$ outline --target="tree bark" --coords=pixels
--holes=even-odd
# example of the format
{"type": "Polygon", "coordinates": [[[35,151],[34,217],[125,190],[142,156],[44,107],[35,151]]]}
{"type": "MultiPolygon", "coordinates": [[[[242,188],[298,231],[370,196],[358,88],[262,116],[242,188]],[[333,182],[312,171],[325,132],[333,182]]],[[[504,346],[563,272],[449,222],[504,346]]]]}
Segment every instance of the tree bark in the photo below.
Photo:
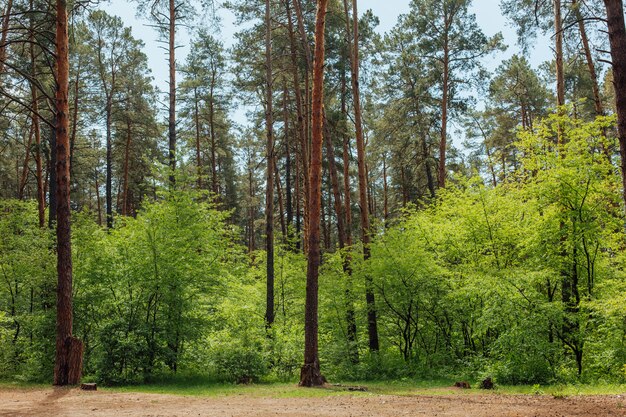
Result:
{"type": "Polygon", "coordinates": [[[442,98],[441,111],[441,133],[439,149],[438,183],[439,188],[445,188],[446,179],[447,175],[446,166],[447,140],[448,101],[449,91],[449,50],[447,34],[447,27],[446,29],[446,37],[444,45],[443,70],[442,98]]]}
{"type": "Polygon", "coordinates": [[[555,53],[557,89],[557,106],[561,106],[565,104],[565,83],[564,78],[563,55],[563,31],[561,13],[561,0],[554,0],[554,12],[555,46],[555,53]]]}
{"type": "Polygon", "coordinates": [[[48,187],[43,187],[48,189],[49,206],[48,215],[48,228],[54,228],[57,218],[57,188],[56,165],[57,158],[56,145],[56,126],[57,122],[56,120],[57,116],[55,114],[55,128],[50,129],[49,146],[49,152],[48,175],[45,177],[48,178],[48,187]]]}
{"type": "Polygon", "coordinates": [[[106,181],[105,188],[106,210],[106,223],[107,229],[111,229],[113,226],[112,194],[112,98],[107,96],[106,115],[106,181]]]}
{"type": "Polygon", "coordinates": [[[199,108],[199,101],[197,93],[197,87],[194,87],[194,113],[195,135],[196,159],[197,184],[198,190],[201,190],[203,186],[202,181],[202,166],[201,151],[200,140],[201,136],[200,131],[199,108]]]}
{"type": "Polygon", "coordinates": [[[216,199],[219,199],[219,182],[217,170],[217,142],[215,130],[215,119],[214,96],[215,81],[216,75],[213,71],[210,89],[209,108],[209,122],[211,145],[211,159],[212,179],[212,191],[214,194],[216,199]]]}
{"type": "Polygon", "coordinates": [[[175,38],[176,28],[176,7],[175,0],[169,0],[169,44],[168,48],[169,60],[169,104],[168,127],[168,137],[169,141],[168,148],[169,166],[171,171],[169,178],[170,185],[175,185],[175,179],[174,172],[176,168],[176,84],[175,38]]]}
{"type": "Polygon", "coordinates": [[[387,170],[386,153],[383,156],[383,215],[385,228],[389,227],[388,226],[389,211],[388,192],[387,170]]]}
{"type": "Polygon", "coordinates": [[[265,209],[266,221],[266,273],[267,277],[266,286],[266,304],[265,321],[268,328],[272,326],[275,317],[274,304],[274,199],[273,191],[274,187],[274,143],[273,120],[273,93],[272,52],[271,17],[270,0],[265,0],[265,47],[266,69],[266,104],[265,111],[267,143],[266,144],[266,160],[267,164],[266,177],[266,205],[265,209]]]}
{"type": "Polygon", "coordinates": [[[32,141],[34,133],[33,132],[33,126],[31,125],[28,136],[27,142],[25,148],[25,155],[22,170],[21,178],[18,185],[18,199],[22,200],[24,196],[24,191],[28,177],[29,169],[30,154],[30,150],[32,145],[32,141]]]}
{"type": "Polygon", "coordinates": [[[622,184],[623,199],[626,204],[626,31],[624,17],[623,5],[621,0],[604,0],[607,16],[607,20],[613,72],[613,79],[616,101],[617,123],[621,162],[622,184]]]}
{"type": "Polygon", "coordinates": [[[325,44],[325,21],[327,4],[328,0],[318,0],[315,29],[315,58],[313,72],[312,110],[312,135],[310,181],[311,186],[309,206],[309,232],[305,316],[305,337],[304,364],[301,370],[299,386],[320,386],[324,384],[324,379],[321,374],[318,353],[318,282],[319,268],[321,259],[320,246],[321,181],[322,167],[323,119],[323,91],[325,44]]]}
{"type": "MultiPolygon", "coordinates": [[[[7,40],[10,21],[10,17],[12,9],[13,0],[8,0],[6,7],[4,11],[4,16],[2,20],[2,32],[0,36],[0,78],[3,74],[5,65],[4,64],[6,57],[6,40],[7,40]]],[[[0,86],[2,85],[0,82],[0,86]]]]}
{"type": "Polygon", "coordinates": [[[57,271],[58,275],[57,294],[56,347],[54,374],[54,385],[71,385],[79,383],[82,364],[82,342],[72,337],[73,314],[72,307],[72,256],[71,252],[70,199],[69,131],[69,121],[68,117],[69,109],[68,95],[69,85],[69,46],[67,13],[65,0],[56,0],[56,80],[57,84],[56,99],[56,161],[57,225],[56,229],[57,243],[57,271]]]}
{"type": "Polygon", "coordinates": [[[130,118],[127,118],[126,123],[126,129],[127,129],[124,159],[123,178],[123,186],[122,213],[123,216],[127,216],[129,209],[128,197],[129,181],[130,150],[132,137],[131,125],[130,118]]]}
{"type": "Polygon", "coordinates": [[[342,158],[343,162],[343,177],[345,209],[346,244],[348,247],[352,246],[352,220],[351,197],[350,174],[350,154],[349,150],[350,144],[350,138],[346,131],[347,127],[347,121],[348,117],[345,98],[346,94],[346,82],[345,71],[342,77],[342,89],[341,110],[343,117],[345,123],[342,130],[343,140],[342,158]]]}
{"type": "Polygon", "coordinates": [[[96,196],[97,205],[98,223],[99,226],[102,226],[103,222],[102,209],[101,204],[100,187],[98,179],[99,174],[97,168],[95,168],[94,171],[95,184],[94,184],[96,196]]]}
{"type": "Polygon", "coordinates": [[[278,212],[281,231],[283,242],[285,242],[287,238],[287,227],[285,219],[285,208],[281,183],[276,157],[274,159],[274,173],[275,177],[274,181],[276,185],[276,194],[278,202],[278,212]]]}

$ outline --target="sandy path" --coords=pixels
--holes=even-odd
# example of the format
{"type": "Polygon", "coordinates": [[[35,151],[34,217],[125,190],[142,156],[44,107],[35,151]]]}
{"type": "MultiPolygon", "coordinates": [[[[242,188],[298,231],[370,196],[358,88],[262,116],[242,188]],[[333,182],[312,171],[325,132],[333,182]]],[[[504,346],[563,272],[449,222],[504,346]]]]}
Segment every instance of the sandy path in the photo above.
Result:
{"type": "Polygon", "coordinates": [[[281,416],[322,416],[326,417],[393,416],[514,417],[573,417],[580,416],[601,417],[626,416],[626,395],[598,396],[576,396],[556,399],[550,396],[536,396],[481,394],[410,396],[370,395],[366,396],[333,396],[318,398],[267,398],[238,395],[219,397],[202,397],[133,393],[88,392],[75,389],[51,389],[0,389],[0,416],[112,416],[116,417],[131,416],[254,416],[258,417],[281,416]]]}

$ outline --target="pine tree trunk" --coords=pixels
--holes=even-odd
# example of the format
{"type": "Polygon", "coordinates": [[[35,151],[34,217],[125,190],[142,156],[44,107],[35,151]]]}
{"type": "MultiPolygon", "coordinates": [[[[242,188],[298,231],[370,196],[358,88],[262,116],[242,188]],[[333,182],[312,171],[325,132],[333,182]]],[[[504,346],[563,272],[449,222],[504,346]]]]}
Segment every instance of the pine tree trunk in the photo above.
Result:
{"type": "MultiPolygon", "coordinates": [[[[8,0],[6,6],[4,10],[4,16],[2,20],[2,25],[1,30],[2,32],[0,36],[0,81],[4,71],[4,65],[6,57],[6,42],[8,35],[10,20],[11,12],[12,10],[13,0],[8,0]]],[[[0,82],[0,86],[2,85],[0,82]]]]}
{"type": "Polygon", "coordinates": [[[623,5],[621,0],[604,0],[607,16],[607,20],[613,72],[613,79],[616,101],[617,123],[621,162],[622,184],[623,199],[626,204],[626,31],[624,17],[623,5]]]}
{"type": "Polygon", "coordinates": [[[561,0],[554,0],[554,19],[555,41],[555,52],[557,91],[557,106],[561,106],[565,104],[565,83],[564,78],[563,55],[563,31],[561,13],[561,0]]]}
{"type": "Polygon", "coordinates": [[[345,212],[346,244],[348,247],[352,246],[352,220],[351,197],[350,172],[350,151],[349,153],[350,138],[346,130],[348,117],[345,98],[347,86],[346,85],[346,75],[343,71],[342,78],[342,85],[341,89],[342,93],[341,104],[341,110],[344,123],[342,131],[343,140],[342,147],[343,172],[345,212]]]}
{"type": "Polygon", "coordinates": [[[270,0],[265,0],[265,23],[266,27],[265,38],[266,80],[266,103],[265,112],[267,141],[266,148],[266,161],[267,165],[266,174],[266,205],[265,209],[266,221],[266,272],[267,276],[266,287],[266,304],[265,321],[268,328],[272,326],[275,314],[274,307],[274,197],[273,193],[274,185],[274,149],[273,116],[273,95],[272,50],[271,19],[270,0]]]}
{"type": "Polygon", "coordinates": [[[57,116],[55,113],[54,120],[54,128],[50,129],[49,144],[49,162],[47,167],[48,171],[46,178],[48,178],[48,189],[49,208],[48,213],[48,228],[54,228],[57,218],[57,190],[56,167],[57,156],[56,147],[56,134],[57,116]]]}
{"type": "Polygon", "coordinates": [[[25,155],[22,170],[21,178],[18,185],[18,199],[22,200],[24,196],[24,191],[28,177],[29,169],[30,154],[30,150],[32,145],[32,140],[34,135],[33,126],[31,125],[28,136],[27,142],[25,148],[25,155]]]}
{"type": "Polygon", "coordinates": [[[439,188],[445,188],[447,174],[446,165],[447,143],[447,132],[448,110],[449,82],[449,54],[448,39],[446,38],[444,47],[443,70],[442,98],[441,111],[441,133],[439,149],[438,183],[439,188]]]}
{"type": "Polygon", "coordinates": [[[102,226],[103,222],[102,209],[101,202],[100,189],[100,185],[98,179],[99,174],[97,168],[95,168],[94,171],[95,184],[94,184],[96,196],[97,203],[98,225],[102,226]]]}
{"type": "Polygon", "coordinates": [[[301,370],[299,385],[308,387],[324,385],[324,379],[320,372],[320,367],[318,353],[318,282],[319,268],[321,259],[320,246],[321,181],[322,167],[323,119],[322,111],[323,103],[324,62],[325,48],[325,21],[327,4],[328,0],[318,0],[315,29],[315,57],[313,73],[312,110],[312,134],[310,184],[309,233],[305,314],[305,337],[304,364],[301,370]]]}
{"type": "Polygon", "coordinates": [[[34,113],[32,116],[32,120],[35,138],[36,149],[35,153],[36,173],[37,189],[38,215],[39,219],[39,226],[43,228],[45,224],[45,193],[43,181],[43,174],[41,154],[41,134],[38,112],[38,99],[36,89],[32,86],[31,91],[33,99],[33,107],[34,113]]]}
{"type": "Polygon", "coordinates": [[[168,148],[168,154],[170,171],[169,181],[172,186],[175,182],[174,172],[176,168],[176,148],[177,144],[176,131],[176,70],[175,51],[176,15],[176,7],[175,0],[169,0],[169,43],[168,47],[169,61],[169,104],[168,127],[168,137],[169,141],[168,148]]]}
{"type": "Polygon", "coordinates": [[[123,216],[127,216],[129,209],[128,199],[129,179],[130,152],[132,136],[130,118],[127,118],[126,123],[127,133],[126,138],[125,153],[124,157],[123,180],[123,186],[122,213],[123,216]]]}
{"type": "Polygon", "coordinates": [[[219,182],[217,166],[217,142],[215,128],[215,120],[214,97],[213,93],[215,85],[215,72],[212,77],[210,92],[209,107],[209,122],[211,145],[211,158],[212,188],[215,198],[219,200],[219,182]]]}
{"type": "Polygon", "coordinates": [[[387,170],[386,152],[383,156],[383,215],[385,228],[389,227],[388,226],[389,210],[388,191],[387,170]]]}
{"type": "Polygon", "coordinates": [[[197,91],[197,87],[194,87],[194,113],[195,135],[196,159],[197,184],[198,190],[201,190],[203,186],[202,181],[202,166],[201,151],[200,142],[201,136],[200,131],[199,108],[198,98],[197,91]]]}
{"type": "Polygon", "coordinates": [[[56,7],[56,79],[57,83],[56,100],[56,160],[57,226],[56,230],[57,240],[57,271],[58,275],[57,294],[56,347],[54,374],[54,385],[72,385],[80,382],[82,363],[82,343],[72,336],[73,313],[72,308],[72,259],[71,250],[70,201],[69,128],[69,121],[68,117],[69,109],[68,95],[69,83],[69,46],[67,13],[65,0],[57,0],[56,7]]]}
{"type": "Polygon", "coordinates": [[[112,193],[112,108],[111,97],[107,98],[106,119],[106,181],[105,188],[106,210],[106,225],[109,230],[113,227],[112,193]]]}
{"type": "Polygon", "coordinates": [[[276,189],[276,195],[277,195],[279,214],[278,212],[281,228],[281,232],[284,243],[287,238],[287,227],[285,219],[285,208],[284,203],[283,194],[279,172],[275,156],[274,161],[274,170],[276,189]]]}
{"type": "MultiPolygon", "coordinates": [[[[80,82],[81,66],[79,61],[77,66],[76,75],[74,82],[74,97],[72,111],[72,125],[70,139],[70,169],[72,170],[74,166],[73,162],[77,131],[78,121],[78,115],[79,101],[80,93],[79,95],[80,82]]],[[[73,171],[69,173],[73,176],[73,171]]]]}
{"type": "MultiPolygon", "coordinates": [[[[37,197],[38,207],[39,225],[42,229],[45,225],[45,192],[41,154],[41,132],[39,116],[39,100],[37,88],[31,80],[30,86],[31,90],[32,108],[31,116],[36,145],[34,158],[35,156],[36,171],[35,173],[37,185],[37,197]]],[[[31,69],[31,77],[35,78],[36,59],[35,52],[34,33],[34,19],[31,17],[29,21],[29,26],[30,32],[29,37],[31,42],[29,46],[29,50],[31,69]]],[[[33,0],[30,0],[29,4],[31,9],[33,9],[33,0]]],[[[7,9],[10,9],[9,4],[7,9]]]]}

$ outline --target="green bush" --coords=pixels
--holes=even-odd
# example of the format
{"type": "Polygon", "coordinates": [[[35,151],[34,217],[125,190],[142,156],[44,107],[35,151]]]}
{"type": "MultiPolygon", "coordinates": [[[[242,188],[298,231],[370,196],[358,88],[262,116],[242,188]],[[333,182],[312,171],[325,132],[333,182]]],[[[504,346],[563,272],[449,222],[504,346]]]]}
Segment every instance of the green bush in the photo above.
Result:
{"type": "Polygon", "coordinates": [[[230,343],[226,343],[218,346],[212,350],[213,358],[213,363],[218,376],[227,381],[242,384],[257,382],[263,377],[268,374],[268,365],[266,359],[258,348],[241,346],[230,343]]]}

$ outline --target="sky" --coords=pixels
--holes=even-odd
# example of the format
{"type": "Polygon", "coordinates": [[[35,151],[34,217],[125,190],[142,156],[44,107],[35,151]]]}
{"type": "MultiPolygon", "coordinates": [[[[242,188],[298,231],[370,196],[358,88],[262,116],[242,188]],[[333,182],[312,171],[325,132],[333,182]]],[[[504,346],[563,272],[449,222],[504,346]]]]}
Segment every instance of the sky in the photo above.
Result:
{"type": "MultiPolygon", "coordinates": [[[[133,35],[137,38],[142,39],[145,44],[144,51],[148,58],[155,84],[162,91],[167,91],[168,70],[165,52],[157,41],[158,36],[155,30],[148,26],[149,22],[147,18],[141,18],[136,15],[136,3],[125,0],[110,0],[110,3],[101,3],[100,7],[110,14],[120,16],[126,25],[132,27],[133,35]]],[[[501,14],[499,6],[499,0],[474,0],[471,10],[476,16],[477,22],[487,36],[492,36],[498,32],[502,32],[505,44],[509,46],[506,51],[497,53],[485,59],[484,63],[487,68],[493,71],[504,60],[520,50],[516,47],[516,36],[515,31],[501,14]]],[[[379,32],[383,33],[390,30],[395,25],[400,14],[408,12],[410,0],[359,0],[359,14],[369,9],[380,19],[379,32]]],[[[233,23],[233,15],[227,11],[221,11],[222,25],[221,33],[217,36],[227,47],[233,44],[233,35],[237,30],[233,23]]],[[[535,47],[531,48],[530,62],[535,67],[545,60],[551,59],[552,53],[548,44],[549,39],[539,38],[535,47]]],[[[179,38],[181,46],[177,51],[177,61],[179,65],[183,63],[188,52],[189,36],[184,29],[180,31],[179,38]]],[[[236,112],[235,119],[243,119],[243,112],[236,112]]],[[[235,120],[243,124],[246,120],[235,120]]]]}

